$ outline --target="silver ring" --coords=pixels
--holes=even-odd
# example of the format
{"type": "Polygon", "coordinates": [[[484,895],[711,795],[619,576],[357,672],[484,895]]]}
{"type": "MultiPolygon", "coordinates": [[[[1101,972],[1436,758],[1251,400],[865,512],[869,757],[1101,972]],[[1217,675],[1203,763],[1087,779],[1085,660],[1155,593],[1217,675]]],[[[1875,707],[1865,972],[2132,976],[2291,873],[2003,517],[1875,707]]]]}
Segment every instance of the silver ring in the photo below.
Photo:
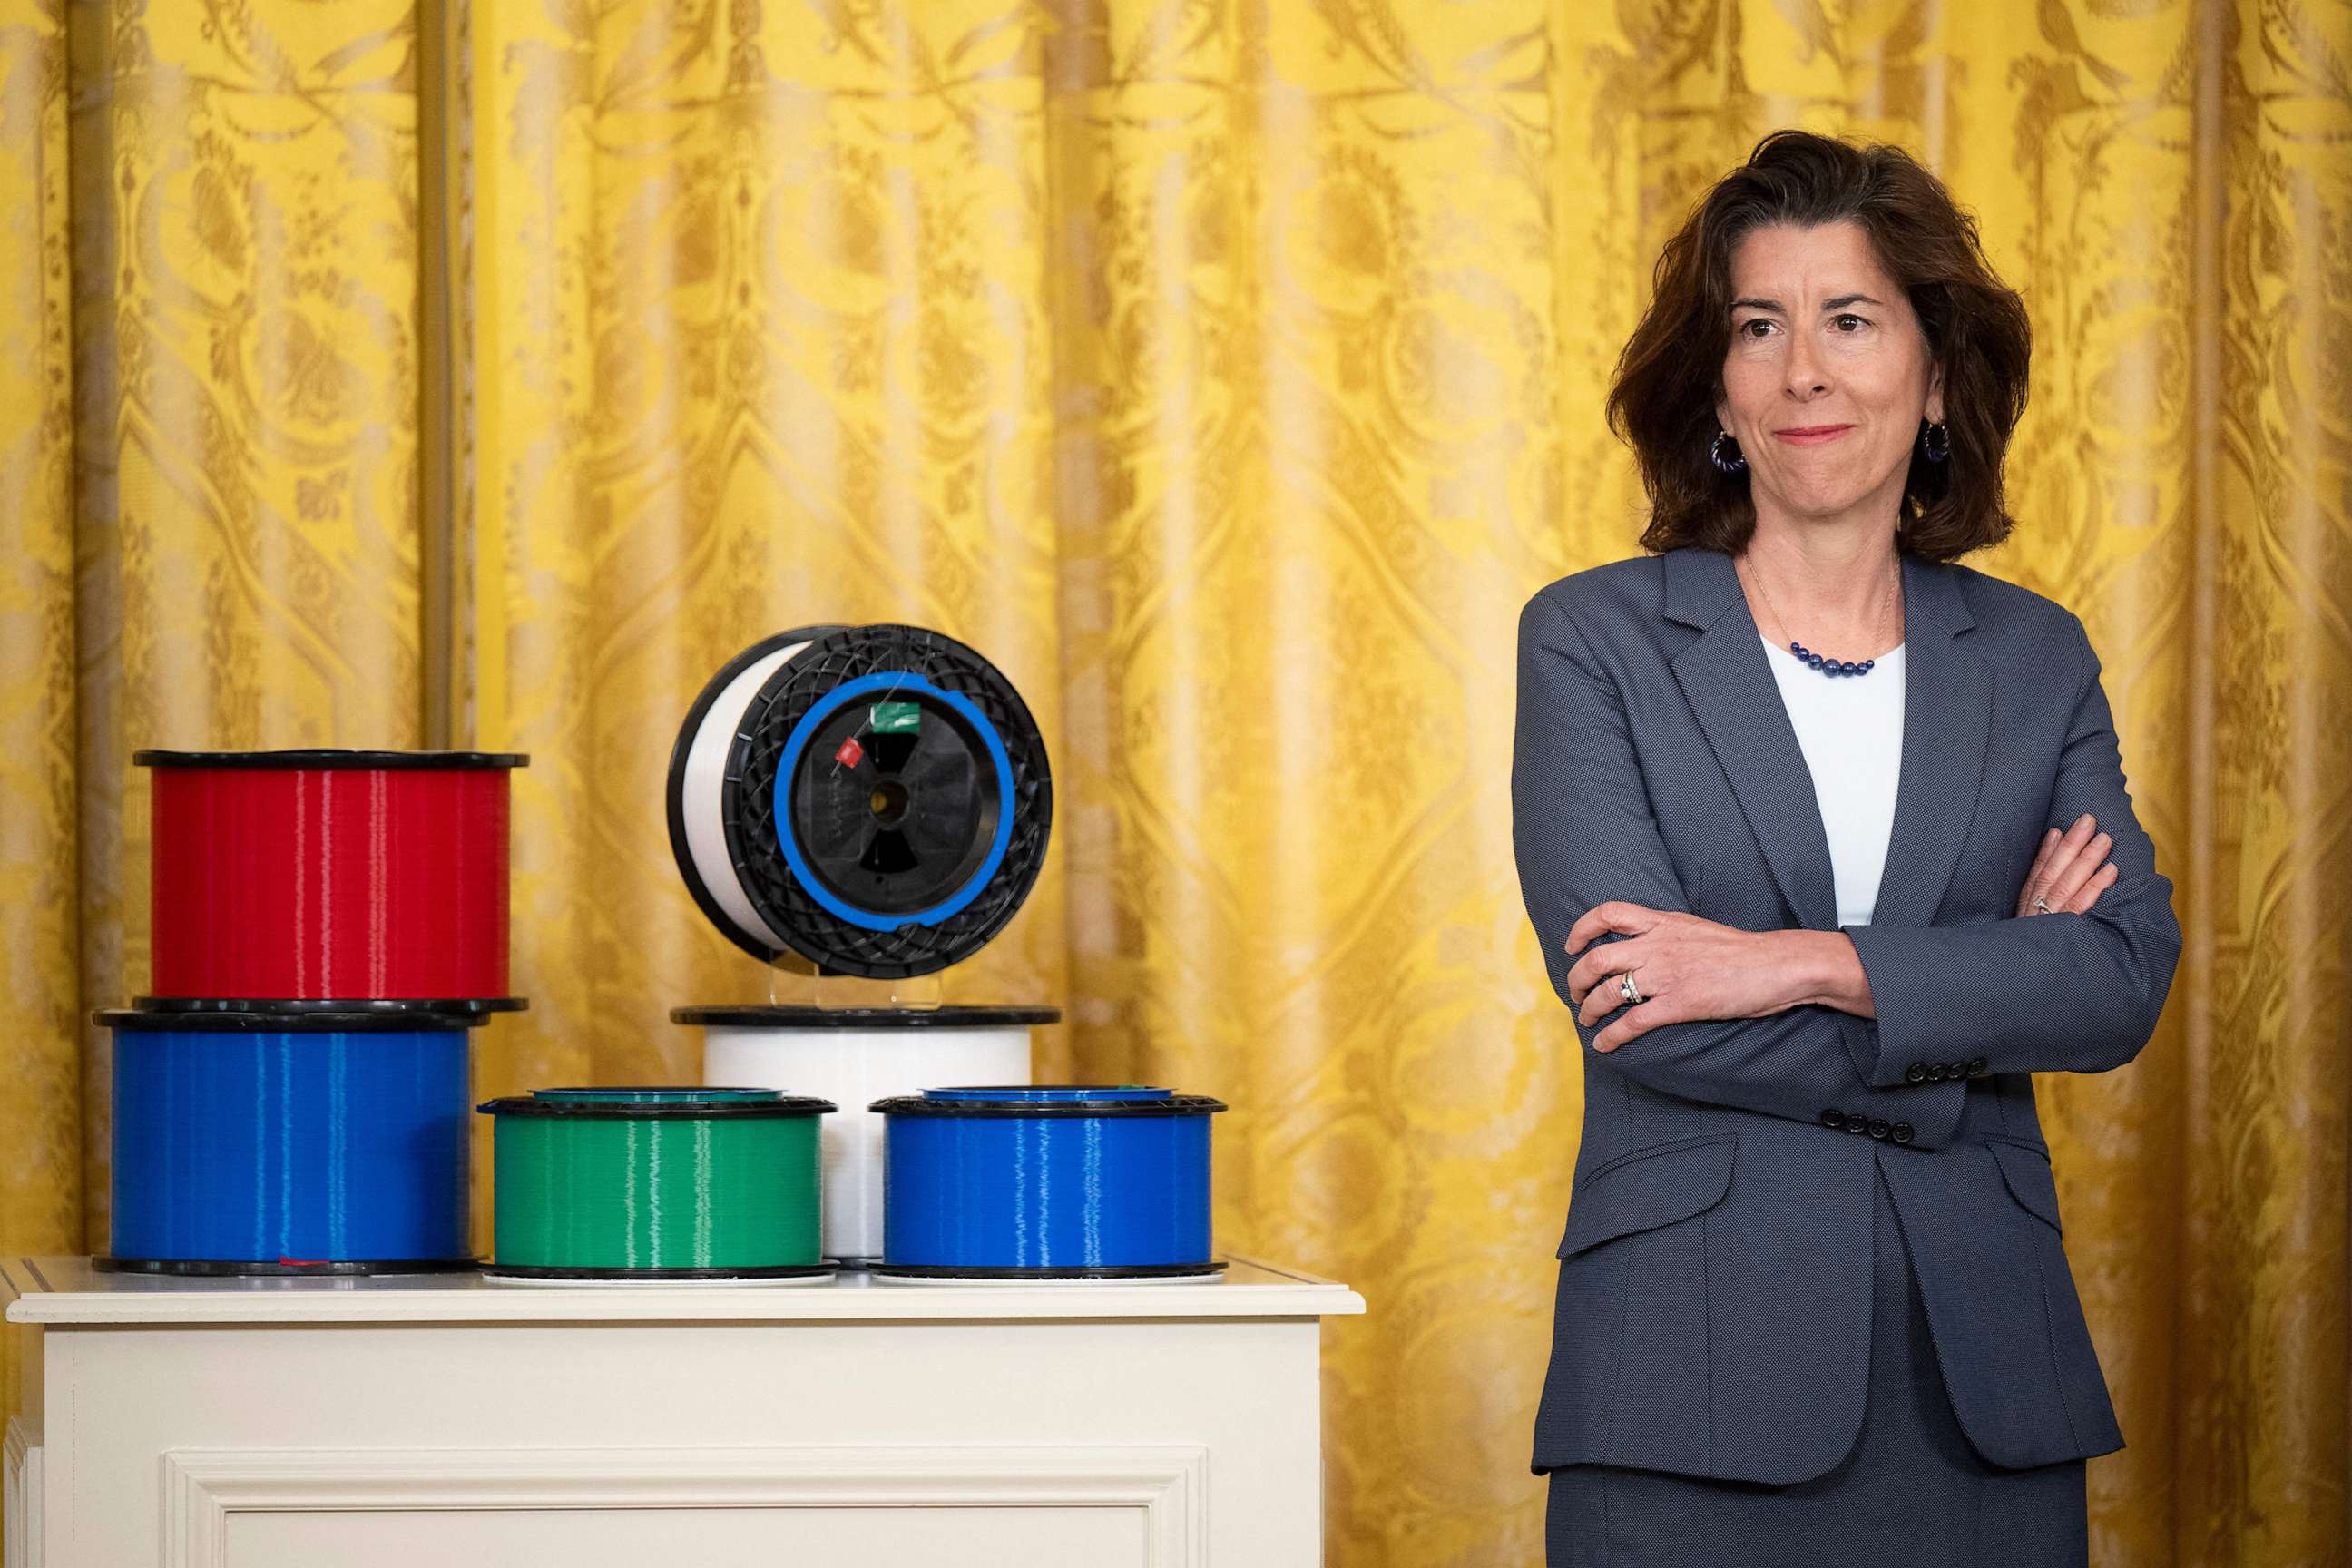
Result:
{"type": "Polygon", "coordinates": [[[2056,912],[2041,896],[2037,895],[2032,899],[2038,911],[2043,914],[2056,912]]]}
{"type": "Polygon", "coordinates": [[[1623,999],[1629,1004],[1638,1005],[1643,1002],[1643,998],[1633,977],[1633,972],[1629,970],[1621,974],[1619,989],[1623,999]]]}

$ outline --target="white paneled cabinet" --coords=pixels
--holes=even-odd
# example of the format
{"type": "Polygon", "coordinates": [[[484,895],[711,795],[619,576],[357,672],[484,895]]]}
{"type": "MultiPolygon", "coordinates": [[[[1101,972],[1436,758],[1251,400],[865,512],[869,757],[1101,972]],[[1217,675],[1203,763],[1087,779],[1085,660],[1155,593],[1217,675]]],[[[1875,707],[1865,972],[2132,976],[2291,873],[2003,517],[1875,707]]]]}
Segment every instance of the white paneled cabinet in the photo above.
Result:
{"type": "Polygon", "coordinates": [[[1339,1284],[1241,1260],[1216,1284],[892,1287],[853,1274],[817,1287],[692,1289],[496,1287],[468,1274],[345,1280],[185,1280],[95,1274],[83,1258],[34,1258],[0,1267],[10,1321],[26,1325],[23,1407],[8,1420],[4,1458],[5,1568],[266,1568],[497,1562],[508,1568],[914,1563],[1018,1568],[1294,1568],[1320,1563],[1319,1331],[1323,1317],[1362,1312],[1362,1299],[1339,1284]]]}

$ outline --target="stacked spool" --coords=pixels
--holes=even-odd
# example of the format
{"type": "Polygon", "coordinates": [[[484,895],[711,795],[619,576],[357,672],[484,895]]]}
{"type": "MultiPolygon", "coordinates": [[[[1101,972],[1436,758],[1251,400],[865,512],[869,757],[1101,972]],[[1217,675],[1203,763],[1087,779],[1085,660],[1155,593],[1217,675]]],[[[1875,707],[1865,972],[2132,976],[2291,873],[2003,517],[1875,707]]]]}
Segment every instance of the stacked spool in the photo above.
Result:
{"type": "MultiPolygon", "coordinates": [[[[1050,832],[1053,794],[1045,741],[1012,682],[971,647],[923,627],[883,626],[798,627],[755,643],[718,671],[689,707],[673,751],[667,800],[672,849],[690,895],[728,940],[774,967],[895,981],[933,974],[975,954],[1009,922],[1038,877],[1050,832]]],[[[1224,1267],[1213,1256],[1209,1226],[1209,1118],[1222,1103],[1139,1086],[1031,1087],[1030,1028],[1060,1018],[1054,1007],[769,1006],[677,1008],[672,1021],[703,1028],[705,1083],[788,1083],[848,1108],[824,1124],[824,1251],[840,1264],[903,1282],[1211,1279],[1224,1267]]]]}
{"type": "Polygon", "coordinates": [[[1031,1027],[1059,1020],[1059,1011],[1047,1007],[835,1008],[768,1005],[676,1008],[672,1021],[703,1028],[703,1078],[709,1083],[789,1083],[848,1110],[824,1122],[823,1187],[824,1254],[851,1268],[866,1268],[884,1256],[884,1120],[865,1109],[873,1101],[929,1084],[1025,1082],[1031,1073],[1031,1027]]]}
{"type": "Polygon", "coordinates": [[[877,1101],[870,1110],[887,1120],[886,1242],[877,1277],[908,1283],[1017,1283],[1049,1280],[1184,1283],[1213,1279],[1224,1267],[1212,1250],[1210,1118],[1228,1107],[1214,1099],[1144,1086],[1009,1086],[940,1089],[877,1101]]]}
{"type": "Polygon", "coordinates": [[[314,749],[246,752],[140,751],[133,762],[152,770],[152,993],[94,1016],[114,1037],[112,1236],[100,1269],[179,1274],[332,1275],[470,1269],[467,1241],[469,1032],[493,1012],[526,1005],[509,992],[508,971],[509,772],[528,761],[517,754],[314,749]]]}
{"type": "Polygon", "coordinates": [[[667,1087],[542,1089],[528,1096],[491,1100],[478,1109],[494,1119],[496,1258],[482,1272],[504,1283],[569,1285],[772,1285],[818,1282],[835,1271],[821,1257],[818,1121],[836,1109],[827,1100],[761,1088],[667,1087]]]}
{"type": "MultiPolygon", "coordinates": [[[[1011,680],[974,649],[938,632],[902,625],[803,626],[760,640],[719,669],[690,705],[673,750],[666,802],[673,851],[690,895],[725,937],[776,969],[896,981],[930,975],[978,952],[1013,916],[1036,880],[1050,836],[1053,789],[1044,737],[1011,680]]],[[[1054,1007],[823,1007],[816,1005],[677,1008],[672,1020],[704,1029],[704,1082],[789,1084],[847,1108],[824,1123],[824,1255],[856,1269],[880,1259],[884,1233],[883,1121],[866,1109],[873,1100],[940,1082],[1024,1082],[1030,1077],[1030,1028],[1060,1018],[1054,1007]]]]}

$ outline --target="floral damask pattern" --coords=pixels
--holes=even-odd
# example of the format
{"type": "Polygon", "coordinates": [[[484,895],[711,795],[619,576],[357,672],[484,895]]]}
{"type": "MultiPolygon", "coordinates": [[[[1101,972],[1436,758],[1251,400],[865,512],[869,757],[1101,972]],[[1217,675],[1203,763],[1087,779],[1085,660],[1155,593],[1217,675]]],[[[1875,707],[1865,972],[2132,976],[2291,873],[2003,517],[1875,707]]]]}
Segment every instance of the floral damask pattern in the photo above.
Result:
{"type": "Polygon", "coordinates": [[[144,983],[143,744],[452,743],[519,748],[515,962],[534,1007],[483,1032],[479,1088],[695,1075],[698,1046],[669,1006],[765,996],[772,980],[710,932],[676,883],[659,807],[669,737],[701,679],[756,636],[813,620],[918,620],[971,640],[1010,670],[1047,730],[1058,787],[1055,847],[1031,905],[948,997],[1060,1002],[1041,1072],[1164,1081],[1226,1096],[1217,1193],[1223,1242],[1349,1279],[1373,1308],[1327,1334],[1329,1560],[1353,1568],[1538,1562],[1542,1486],[1524,1469],[1580,1102],[1573,1038],[1531,948],[1507,848],[1514,612],[1542,581],[1637,549],[1640,491],[1600,407],[1664,235],[1764,130],[1784,123],[1902,140],[1946,175],[2034,314],[2036,382],[2009,479],[2016,537],[1977,562],[2077,608],[2102,655],[2137,803],[2178,886],[2189,945],[2158,1037],[2126,1072],[2042,1082],[2074,1261],[2130,1447],[2091,1466],[2095,1561],[2120,1565],[2341,1563],[2347,1542],[2346,819],[2352,239],[2352,13],[2331,0],[942,0],[431,1],[0,0],[0,477],[15,546],[0,574],[0,920],[19,1028],[7,1046],[0,1214],[19,1250],[104,1244],[106,1071],[83,1016],[144,983]],[[446,289],[452,342],[424,325],[446,289]]]}
{"type": "MultiPolygon", "coordinates": [[[[61,5],[0,6],[0,190],[8,197],[0,219],[0,516],[6,519],[5,558],[0,556],[0,976],[15,1020],[0,1076],[0,1124],[13,1155],[0,1167],[0,1218],[10,1247],[79,1249],[83,1237],[81,1089],[83,1073],[79,971],[82,922],[78,899],[73,369],[68,58],[61,5]]],[[[16,1333],[1,1332],[0,1394],[16,1409],[22,1355],[16,1333]]]]}
{"type": "Polygon", "coordinates": [[[86,1015],[146,988],[146,794],[130,754],[138,747],[415,742],[417,733],[415,89],[407,6],[365,0],[332,8],[216,0],[170,7],[39,0],[0,7],[0,500],[9,529],[0,638],[6,645],[0,914],[15,1016],[0,1110],[14,1154],[0,1207],[18,1249],[105,1243],[107,1086],[104,1044],[86,1015]]]}

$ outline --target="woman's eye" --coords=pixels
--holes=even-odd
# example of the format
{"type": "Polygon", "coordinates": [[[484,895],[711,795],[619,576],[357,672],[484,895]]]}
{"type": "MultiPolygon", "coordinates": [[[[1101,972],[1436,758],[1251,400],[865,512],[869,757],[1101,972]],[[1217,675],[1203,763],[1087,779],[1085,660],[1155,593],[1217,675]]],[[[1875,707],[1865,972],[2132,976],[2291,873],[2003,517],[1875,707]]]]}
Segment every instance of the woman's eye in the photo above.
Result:
{"type": "Polygon", "coordinates": [[[1856,323],[1859,327],[1866,327],[1869,323],[1867,320],[1857,315],[1848,314],[1843,314],[1833,319],[1840,323],[1850,321],[1856,323]]]}
{"type": "Polygon", "coordinates": [[[1756,339],[1762,335],[1752,331],[1748,329],[1759,327],[1770,327],[1773,323],[1762,318],[1754,318],[1739,324],[1735,330],[1738,334],[1756,339]]]}

